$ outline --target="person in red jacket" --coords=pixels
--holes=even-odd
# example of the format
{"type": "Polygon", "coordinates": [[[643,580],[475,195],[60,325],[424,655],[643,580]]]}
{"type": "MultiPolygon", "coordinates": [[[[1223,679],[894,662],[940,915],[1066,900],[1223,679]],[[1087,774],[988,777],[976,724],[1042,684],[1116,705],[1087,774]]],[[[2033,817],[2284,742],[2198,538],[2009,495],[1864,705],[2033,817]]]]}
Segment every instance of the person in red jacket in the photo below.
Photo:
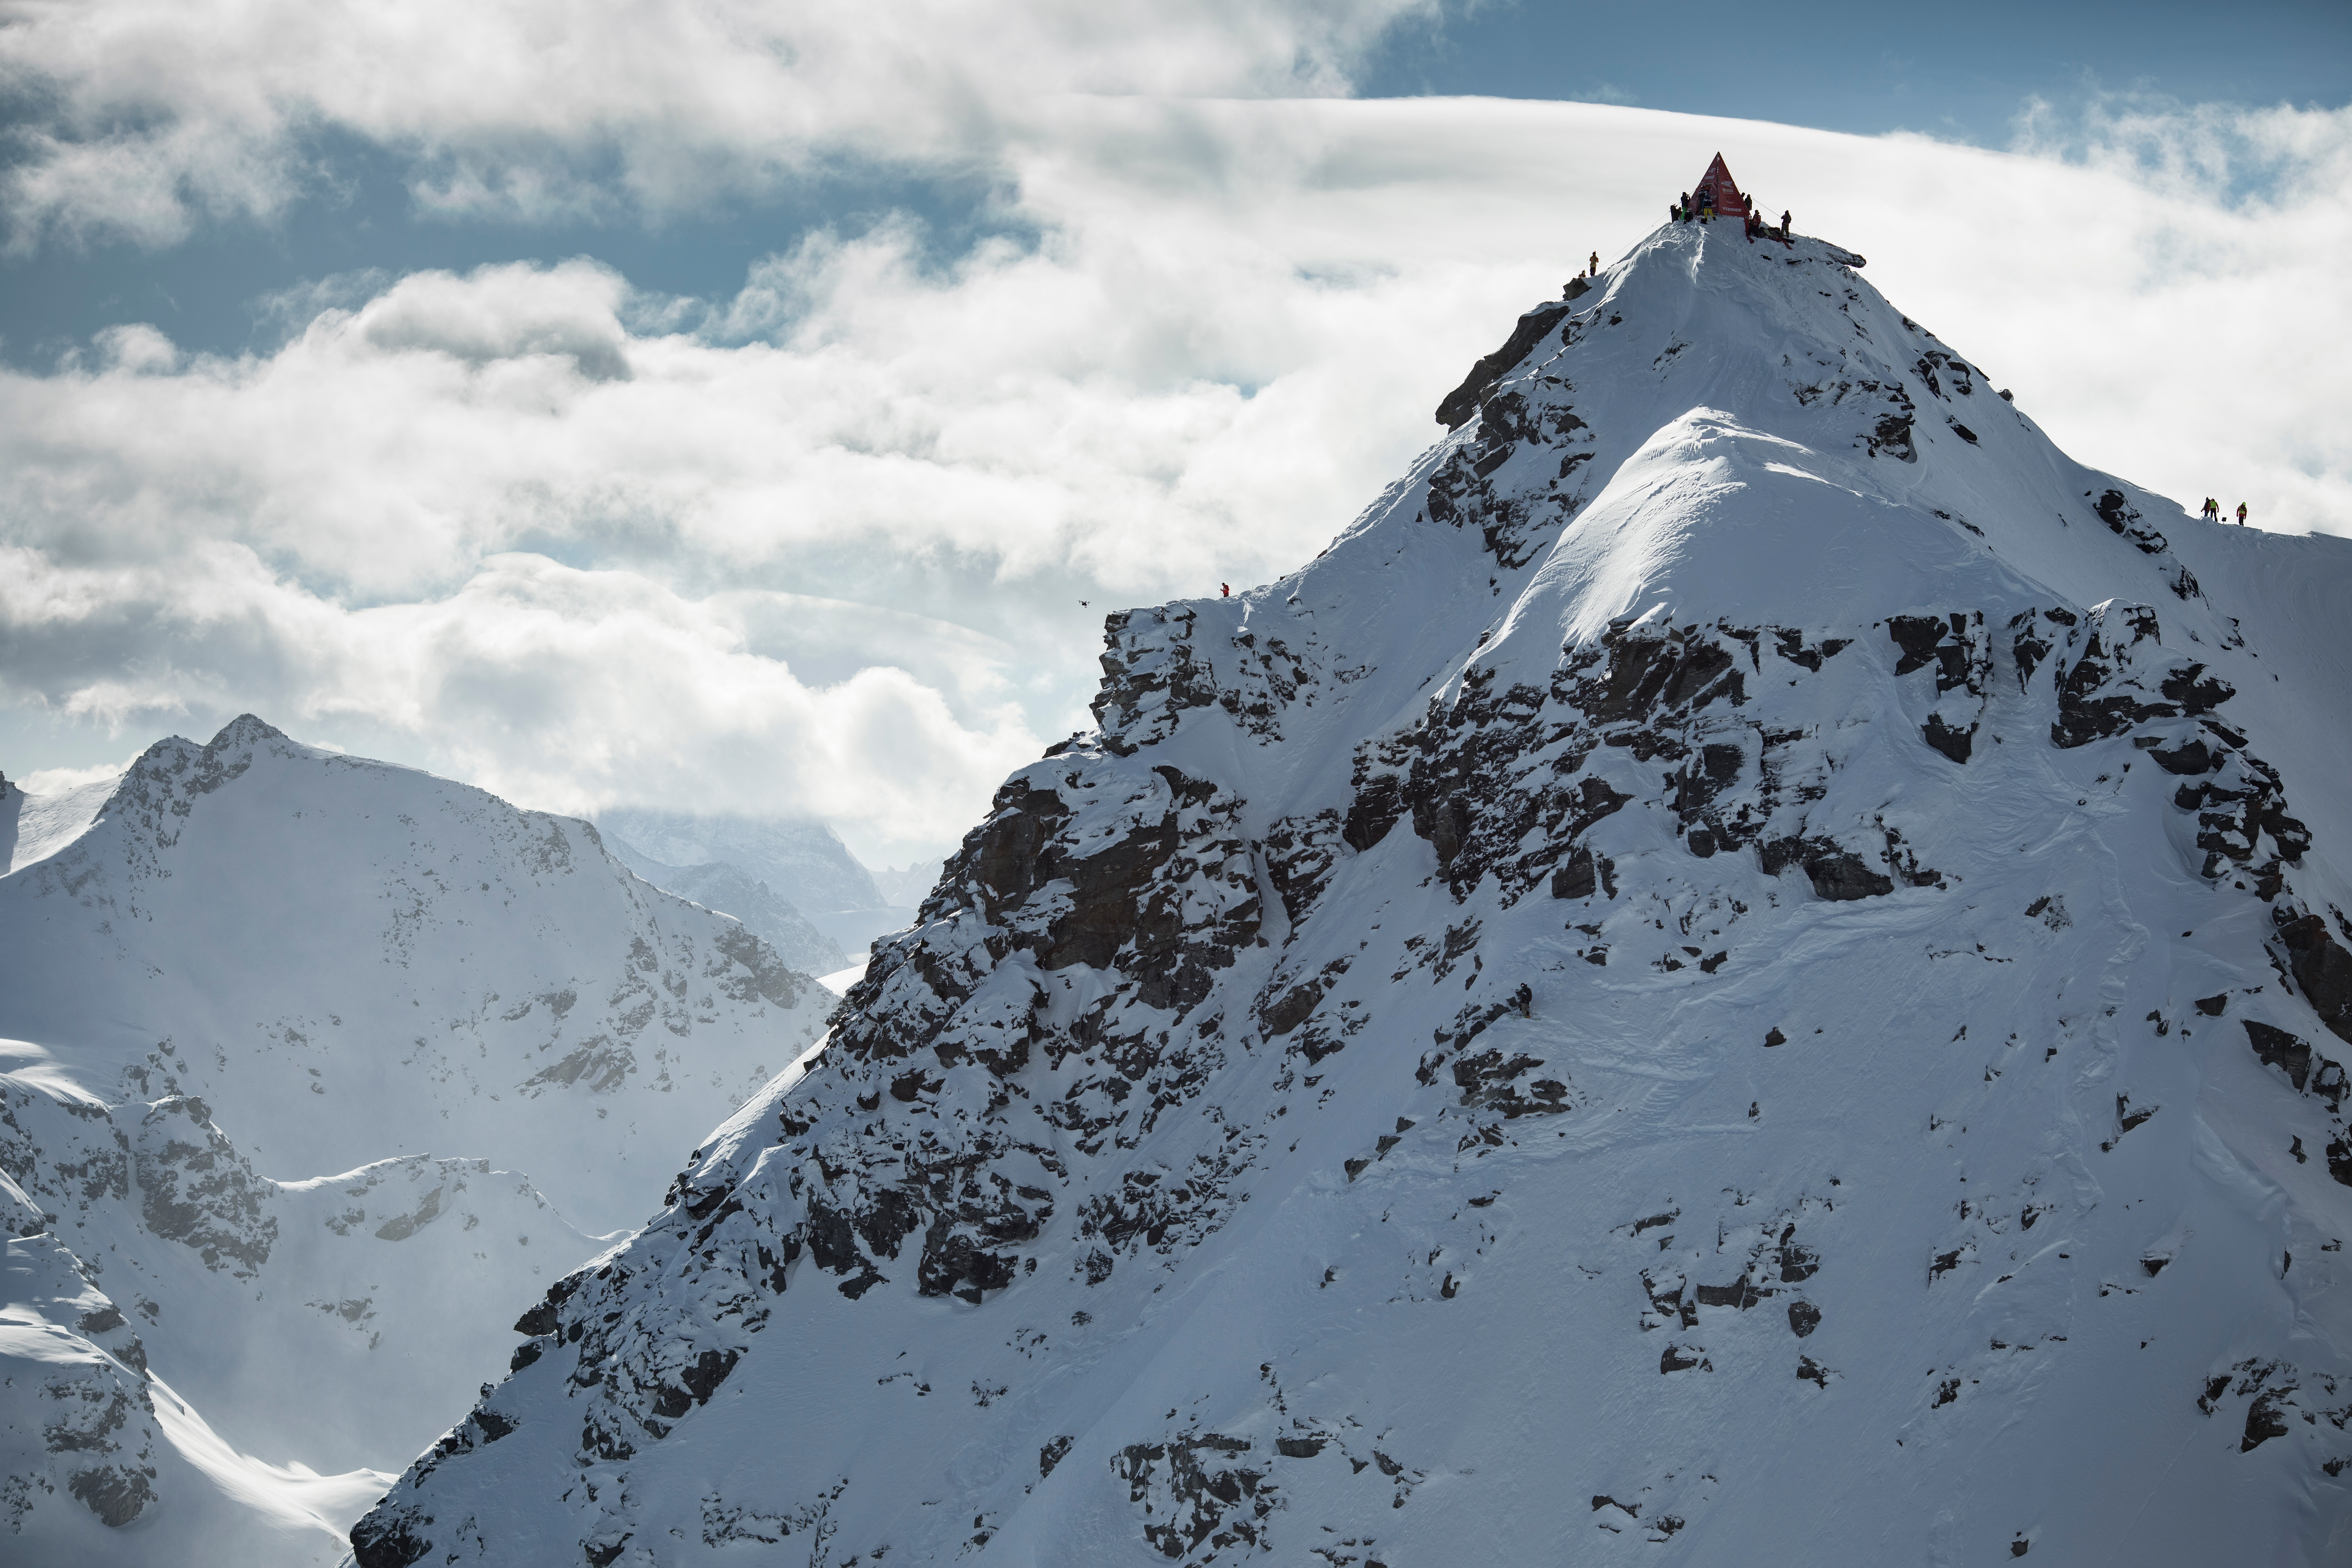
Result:
{"type": "Polygon", "coordinates": [[[2240,526],[2245,526],[2248,519],[2248,509],[2247,504],[2242,501],[2237,508],[2237,520],[2240,526]]]}

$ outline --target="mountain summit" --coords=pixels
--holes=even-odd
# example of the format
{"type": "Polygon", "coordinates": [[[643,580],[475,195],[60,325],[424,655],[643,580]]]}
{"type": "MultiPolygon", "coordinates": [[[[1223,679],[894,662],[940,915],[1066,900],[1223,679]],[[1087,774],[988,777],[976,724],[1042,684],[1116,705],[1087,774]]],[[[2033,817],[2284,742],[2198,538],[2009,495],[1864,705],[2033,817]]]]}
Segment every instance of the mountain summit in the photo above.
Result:
{"type": "Polygon", "coordinates": [[[346,1531],[404,1462],[509,1362],[511,1316],[644,1218],[685,1145],[818,1043],[830,996],[738,921],[654,889],[611,858],[595,829],[415,771],[303,746],[249,714],[203,743],[174,736],[149,747],[120,778],[59,795],[0,795],[0,1562],[183,1568],[282,1568],[336,1560],[346,1531]]]}
{"type": "Polygon", "coordinates": [[[2345,649],[2320,613],[2352,587],[2352,547],[2221,529],[2063,455],[1979,368],[1878,297],[1837,247],[1687,223],[1661,228],[1572,300],[1536,308],[1446,406],[1451,430],[1311,564],[1264,590],[1111,616],[1095,731],[1012,776],[906,932],[881,943],[805,1079],[754,1100],[694,1152],[649,1227],[523,1316],[515,1368],[352,1531],[362,1568],[420,1563],[674,1563],[776,1544],[814,1563],[1244,1563],[1658,1562],[2338,1561],[2347,1548],[2352,1398],[2342,1245],[2352,1221],[2343,1068],[2352,1036],[2345,649]]]}

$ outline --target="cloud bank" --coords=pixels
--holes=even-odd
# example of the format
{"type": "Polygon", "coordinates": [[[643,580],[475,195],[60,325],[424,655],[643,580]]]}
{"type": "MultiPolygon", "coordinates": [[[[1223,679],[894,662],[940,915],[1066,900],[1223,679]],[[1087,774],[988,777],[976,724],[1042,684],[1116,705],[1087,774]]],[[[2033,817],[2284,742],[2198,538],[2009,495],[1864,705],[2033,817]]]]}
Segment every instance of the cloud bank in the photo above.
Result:
{"type": "Polygon", "coordinates": [[[540,218],[625,212],[659,219],[728,199],[756,198],[825,160],[881,158],[987,171],[1021,105],[1045,92],[1291,95],[1345,91],[1349,67],[1401,16],[1435,16],[1433,0],[1038,0],[1013,6],[915,0],[872,5],[779,5],[764,0],[413,0],[398,6],[335,0],[13,0],[0,10],[0,92],[19,104],[0,202],[17,246],[57,236],[175,243],[207,217],[270,216],[336,181],[318,139],[328,132],[395,151],[411,163],[410,190],[428,208],[540,218]]]}
{"type": "MultiPolygon", "coordinates": [[[[263,171],[324,113],[415,153],[419,188],[555,202],[695,203],[849,144],[983,162],[1034,243],[992,238],[941,264],[911,217],[807,237],[718,300],[660,298],[590,258],[332,280],[274,302],[283,345],[235,358],[187,354],[152,327],[116,328],[52,373],[0,374],[0,703],[89,742],[81,753],[12,758],[18,768],[89,761],[164,727],[203,728],[247,707],[310,737],[468,777],[534,806],[683,805],[824,816],[871,861],[937,852],[980,816],[1003,773],[1083,719],[1105,610],[1264,580],[1309,557],[1438,432],[1428,413],[1472,362],[1596,248],[1607,261],[1645,233],[1717,149],[1771,207],[1870,256],[1872,280],[1999,379],[2074,455],[2181,498],[2249,499],[2263,524],[2352,531],[2352,459],[2336,418],[2352,380],[2333,347],[2352,322],[2336,261],[2352,232],[2352,113],[2124,108],[2029,133],[2011,153],[1579,104],[1294,96],[1338,87],[1357,22],[1306,6],[1248,22],[1207,5],[1176,12],[1164,49],[1088,46],[1093,12],[1044,7],[998,40],[956,8],[904,12],[875,40],[709,8],[600,109],[595,59],[655,13],[620,7],[561,29],[511,5],[450,27],[506,28],[404,97],[381,61],[283,88],[269,63],[194,85],[166,112],[152,84],[202,78],[110,50],[75,77],[59,11],[0,36],[16,70],[45,70],[56,108],[8,199],[14,221],[47,234],[149,222],[167,238],[215,200],[268,211],[263,171]],[[1032,47],[1040,60],[1006,89],[996,65],[1032,47]],[[136,100],[149,110],[101,132],[102,107],[136,100]],[[691,91],[705,46],[733,63],[691,91]],[[79,157],[146,169],[111,184],[79,157]]],[[[270,62],[356,48],[410,12],[338,23],[262,7],[292,38],[270,62]]],[[[183,14],[106,6],[168,39],[183,14]]],[[[249,16],[203,46],[232,63],[249,16]]]]}

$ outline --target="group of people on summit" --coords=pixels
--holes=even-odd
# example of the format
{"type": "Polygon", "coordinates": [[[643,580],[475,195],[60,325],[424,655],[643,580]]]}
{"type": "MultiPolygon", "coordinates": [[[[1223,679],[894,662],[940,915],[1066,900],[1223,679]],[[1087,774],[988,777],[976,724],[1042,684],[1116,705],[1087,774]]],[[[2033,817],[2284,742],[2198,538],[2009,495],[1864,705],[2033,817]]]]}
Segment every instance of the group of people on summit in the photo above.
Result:
{"type": "MultiPolygon", "coordinates": [[[[1759,238],[1769,238],[1788,245],[1792,237],[1792,219],[1785,209],[1777,226],[1769,225],[1762,215],[1760,206],[1750,199],[1748,209],[1744,215],[1745,235],[1751,242],[1759,238]]],[[[1675,203],[1670,205],[1670,217],[1676,222],[1711,222],[1717,215],[1712,192],[1703,186],[1696,203],[1689,193],[1683,193],[1675,203]]]]}
{"type": "MultiPolygon", "coordinates": [[[[1767,237],[1789,245],[1794,237],[1791,214],[1784,209],[1777,226],[1770,226],[1762,216],[1762,205],[1750,195],[1739,192],[1718,152],[1700,183],[1696,195],[1685,190],[1668,207],[1671,222],[1708,224],[1719,216],[1742,217],[1749,242],[1767,237]]],[[[2208,496],[2204,500],[2200,514],[2205,521],[2218,522],[2224,517],[2220,500],[2208,496]]],[[[1597,250],[1590,257],[1582,279],[1597,279],[1601,267],[1597,250]]],[[[2238,525],[2247,526],[2250,508],[2242,501],[2235,508],[2238,525]]],[[[1581,288],[1581,282],[1570,285],[1563,293],[1573,299],[1581,288]]]]}

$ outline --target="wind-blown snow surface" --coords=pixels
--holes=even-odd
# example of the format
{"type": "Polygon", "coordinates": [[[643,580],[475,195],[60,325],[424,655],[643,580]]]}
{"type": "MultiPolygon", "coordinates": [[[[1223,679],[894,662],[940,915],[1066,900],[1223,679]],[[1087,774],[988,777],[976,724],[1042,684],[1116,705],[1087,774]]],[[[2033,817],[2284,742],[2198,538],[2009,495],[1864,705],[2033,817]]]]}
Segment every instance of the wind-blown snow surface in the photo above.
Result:
{"type": "Polygon", "coordinates": [[[0,1555],[15,1561],[253,1564],[334,1561],[345,1530],[407,1458],[509,1364],[513,1315],[655,1207],[678,1152],[814,1043],[831,999],[737,922],[656,890],[608,857],[588,824],[534,813],[418,772],[315,752],[247,717],[207,743],[160,742],[113,786],[45,801],[8,787],[0,810],[0,1228],[13,1237],[0,1326],[0,1555]]]}
{"type": "Polygon", "coordinates": [[[1877,297],[1832,247],[1669,226],[1572,300],[1538,308],[1444,407],[1458,426],[1312,565],[1264,591],[1112,617],[1097,731],[1015,774],[906,933],[883,943],[807,1078],[749,1105],[697,1150],[657,1222],[527,1317],[519,1367],[354,1530],[360,1563],[681,1563],[780,1543],[793,1562],[1223,1563],[1880,1563],[2342,1561],[2352,1431],[2343,1238],[2352,1226],[2341,1057],[2352,1047],[2347,647],[2326,612],[2352,590],[2352,547],[2211,527],[2062,455],[1979,371],[1877,297]]]}

